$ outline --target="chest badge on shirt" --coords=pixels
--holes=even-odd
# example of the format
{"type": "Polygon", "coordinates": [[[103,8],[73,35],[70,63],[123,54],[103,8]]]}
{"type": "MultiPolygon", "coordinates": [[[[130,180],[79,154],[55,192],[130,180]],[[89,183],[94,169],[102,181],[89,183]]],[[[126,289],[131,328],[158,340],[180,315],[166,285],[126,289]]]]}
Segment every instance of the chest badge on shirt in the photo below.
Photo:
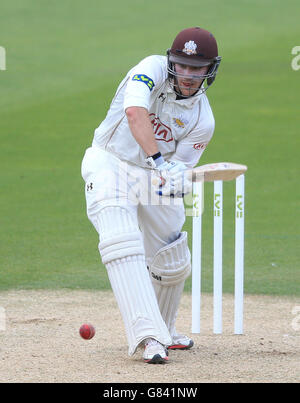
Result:
{"type": "Polygon", "coordinates": [[[188,122],[186,120],[181,117],[179,118],[173,118],[173,121],[176,127],[181,128],[185,128],[185,127],[188,122]]]}

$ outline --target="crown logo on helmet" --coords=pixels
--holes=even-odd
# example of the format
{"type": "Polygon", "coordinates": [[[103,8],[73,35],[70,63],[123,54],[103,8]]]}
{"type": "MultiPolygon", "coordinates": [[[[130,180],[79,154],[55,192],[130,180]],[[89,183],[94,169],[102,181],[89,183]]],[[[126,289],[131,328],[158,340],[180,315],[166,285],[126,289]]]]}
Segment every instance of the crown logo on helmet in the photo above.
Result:
{"type": "Polygon", "coordinates": [[[187,54],[187,55],[191,55],[196,54],[197,45],[193,40],[189,40],[191,41],[185,43],[184,47],[183,52],[187,54]]]}

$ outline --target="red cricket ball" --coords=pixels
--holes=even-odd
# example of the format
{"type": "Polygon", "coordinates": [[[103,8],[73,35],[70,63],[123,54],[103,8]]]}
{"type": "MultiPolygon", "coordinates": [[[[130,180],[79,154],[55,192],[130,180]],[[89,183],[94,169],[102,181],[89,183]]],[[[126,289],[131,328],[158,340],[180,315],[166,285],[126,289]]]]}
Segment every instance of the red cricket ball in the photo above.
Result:
{"type": "Polygon", "coordinates": [[[86,323],[82,325],[79,330],[80,336],[84,339],[88,340],[94,337],[95,333],[95,329],[93,325],[91,324],[86,323]]]}

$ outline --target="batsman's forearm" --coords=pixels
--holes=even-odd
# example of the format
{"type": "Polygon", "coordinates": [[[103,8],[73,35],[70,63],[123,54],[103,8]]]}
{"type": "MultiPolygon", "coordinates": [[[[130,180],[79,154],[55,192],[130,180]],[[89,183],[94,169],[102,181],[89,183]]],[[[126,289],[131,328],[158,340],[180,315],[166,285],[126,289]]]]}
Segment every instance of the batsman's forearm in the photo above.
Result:
{"type": "Polygon", "coordinates": [[[158,153],[158,147],[154,135],[148,112],[145,108],[139,107],[130,107],[126,109],[126,114],[128,121],[129,126],[133,136],[143,150],[147,155],[147,156],[151,156],[158,153]]]}

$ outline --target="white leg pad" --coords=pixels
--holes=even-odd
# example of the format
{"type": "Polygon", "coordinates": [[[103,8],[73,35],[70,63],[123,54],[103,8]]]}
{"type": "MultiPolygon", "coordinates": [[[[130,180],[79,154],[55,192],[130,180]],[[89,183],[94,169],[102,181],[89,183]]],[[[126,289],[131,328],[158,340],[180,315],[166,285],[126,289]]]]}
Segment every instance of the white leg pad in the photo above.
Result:
{"type": "Polygon", "coordinates": [[[149,267],[149,272],[157,298],[160,310],[163,318],[170,332],[171,336],[176,333],[175,326],[176,317],[181,296],[183,291],[185,279],[191,274],[191,257],[187,242],[187,232],[182,232],[177,240],[161,249],[157,253],[154,257],[149,267]]]}
{"type": "Polygon", "coordinates": [[[103,208],[98,215],[98,224],[100,231],[100,237],[99,250],[101,254],[103,262],[106,266],[110,282],[120,310],[124,323],[129,347],[128,354],[132,355],[143,340],[150,337],[155,339],[164,345],[168,345],[172,344],[172,339],[160,312],[156,297],[147,269],[142,239],[137,223],[125,207],[115,206],[103,208]]]}

